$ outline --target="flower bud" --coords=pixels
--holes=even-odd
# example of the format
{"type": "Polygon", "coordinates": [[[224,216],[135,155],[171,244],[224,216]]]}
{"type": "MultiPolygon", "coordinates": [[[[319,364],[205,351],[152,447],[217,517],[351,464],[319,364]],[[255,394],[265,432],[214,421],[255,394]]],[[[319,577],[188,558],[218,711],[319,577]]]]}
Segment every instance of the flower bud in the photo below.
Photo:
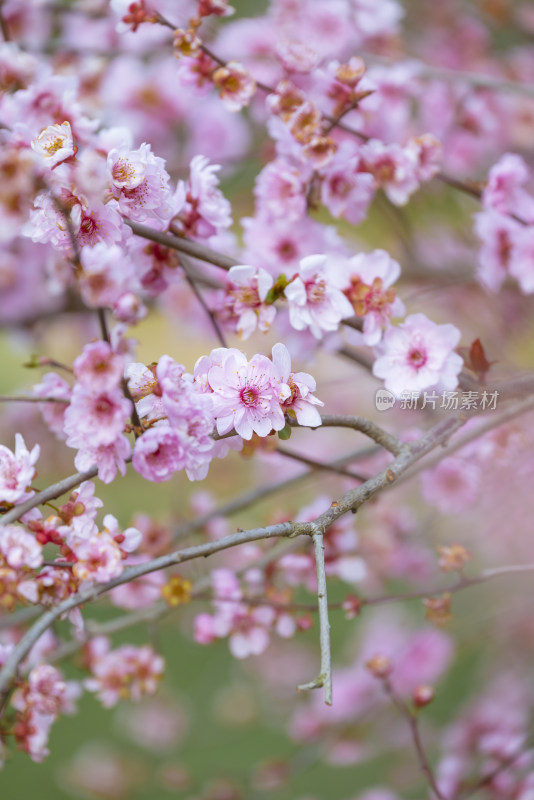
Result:
{"type": "Polygon", "coordinates": [[[412,695],[412,699],[415,707],[418,708],[422,708],[429,704],[434,698],[434,690],[432,686],[426,685],[422,685],[415,688],[412,695]]]}

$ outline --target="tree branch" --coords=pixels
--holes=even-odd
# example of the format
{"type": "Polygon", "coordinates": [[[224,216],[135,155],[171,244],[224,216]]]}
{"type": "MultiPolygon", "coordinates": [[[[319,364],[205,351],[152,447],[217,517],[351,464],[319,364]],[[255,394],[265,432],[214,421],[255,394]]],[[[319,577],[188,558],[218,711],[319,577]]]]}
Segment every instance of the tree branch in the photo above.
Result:
{"type": "Polygon", "coordinates": [[[325,565],[323,533],[313,532],[312,537],[315,555],[317,578],[317,591],[320,631],[320,652],[321,656],[319,676],[312,682],[300,685],[296,688],[300,691],[323,687],[325,704],[332,705],[332,680],[330,634],[330,627],[328,611],[327,588],[325,565]]]}

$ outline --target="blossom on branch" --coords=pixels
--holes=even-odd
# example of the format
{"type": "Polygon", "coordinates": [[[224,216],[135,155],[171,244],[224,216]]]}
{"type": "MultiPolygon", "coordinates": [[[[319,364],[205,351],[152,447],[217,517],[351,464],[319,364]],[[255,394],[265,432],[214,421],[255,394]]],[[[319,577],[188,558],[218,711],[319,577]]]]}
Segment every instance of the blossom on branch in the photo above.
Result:
{"type": "Polygon", "coordinates": [[[423,313],[409,315],[401,325],[388,328],[381,343],[377,349],[379,355],[373,365],[373,373],[376,377],[384,379],[386,389],[399,396],[404,392],[417,392],[430,387],[439,387],[445,390],[454,390],[458,384],[458,374],[462,368],[463,360],[453,349],[459,344],[461,333],[453,324],[438,325],[427,318],[423,313]]]}

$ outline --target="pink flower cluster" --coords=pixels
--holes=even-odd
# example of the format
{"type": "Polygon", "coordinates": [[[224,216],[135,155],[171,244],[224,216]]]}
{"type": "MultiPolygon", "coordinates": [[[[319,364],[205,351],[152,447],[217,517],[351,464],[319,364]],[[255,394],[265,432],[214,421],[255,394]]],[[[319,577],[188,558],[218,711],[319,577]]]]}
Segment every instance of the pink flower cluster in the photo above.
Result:
{"type": "Polygon", "coordinates": [[[39,445],[35,445],[31,451],[29,451],[21,434],[15,433],[15,453],[4,445],[0,445],[0,504],[19,504],[34,494],[30,487],[36,473],[34,466],[39,457],[40,451],[39,445]]]}
{"type": "Polygon", "coordinates": [[[475,215],[475,230],[481,242],[479,261],[478,277],[485,287],[494,292],[498,292],[508,275],[516,279],[523,293],[531,295],[534,291],[534,196],[524,188],[530,176],[529,167],[519,155],[507,153],[491,169],[482,196],[484,210],[475,215]]]}
{"type": "Polygon", "coordinates": [[[85,346],[82,353],[74,362],[74,373],[76,381],[64,419],[64,429],[67,445],[78,450],[74,465],[80,470],[86,470],[97,464],[100,479],[107,483],[113,480],[118,469],[124,476],[126,467],[126,460],[130,454],[130,444],[123,432],[133,405],[124,396],[121,384],[125,359],[106,342],[98,341],[85,346]]]}
{"type": "Polygon", "coordinates": [[[263,355],[256,355],[249,361],[242,352],[233,348],[219,348],[197,362],[194,374],[195,379],[212,400],[214,417],[219,435],[224,435],[234,429],[243,439],[251,439],[254,432],[261,437],[267,436],[272,430],[278,431],[285,427],[285,413],[291,414],[301,424],[314,427],[321,424],[320,416],[315,406],[323,404],[311,393],[315,390],[315,380],[305,373],[292,373],[289,354],[285,345],[279,343],[273,347],[272,361],[263,355]]]}
{"type": "Polygon", "coordinates": [[[79,685],[72,681],[66,682],[58,669],[50,665],[40,664],[31,670],[26,681],[15,691],[11,702],[17,713],[13,731],[19,747],[27,753],[34,762],[41,762],[48,754],[47,744],[51,726],[60,714],[72,714],[75,710],[74,702],[82,692],[79,685]]]}
{"type": "Polygon", "coordinates": [[[195,617],[195,640],[201,644],[209,644],[219,638],[228,638],[230,651],[237,658],[245,658],[251,655],[259,655],[267,648],[270,638],[270,631],[274,629],[281,637],[291,637],[297,628],[293,619],[288,613],[277,613],[273,607],[268,605],[249,605],[243,595],[238,579],[231,570],[221,568],[211,572],[211,577],[214,594],[213,604],[216,610],[214,615],[203,613],[195,617]]]}
{"type": "Polygon", "coordinates": [[[84,688],[96,693],[103,706],[108,708],[117,704],[121,699],[128,698],[138,701],[144,694],[154,694],[164,672],[164,660],[149,646],[136,647],[132,645],[123,645],[114,650],[110,649],[110,643],[107,637],[99,636],[91,639],[88,648],[89,665],[92,677],[84,680],[84,688]]]}

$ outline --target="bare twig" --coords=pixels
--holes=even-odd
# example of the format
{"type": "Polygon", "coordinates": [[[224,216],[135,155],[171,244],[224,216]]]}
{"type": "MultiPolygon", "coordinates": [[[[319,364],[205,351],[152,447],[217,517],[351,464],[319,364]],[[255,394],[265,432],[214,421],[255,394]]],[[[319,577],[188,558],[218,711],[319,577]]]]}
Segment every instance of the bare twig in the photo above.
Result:
{"type": "Polygon", "coordinates": [[[185,238],[175,236],[169,233],[163,233],[140,223],[124,218],[124,222],[131,228],[134,234],[141,237],[157,243],[174,250],[190,255],[190,256],[214,265],[226,270],[228,270],[233,266],[238,265],[239,261],[220,253],[214,251],[204,246],[185,238]]]}
{"type": "Polygon", "coordinates": [[[312,537],[315,555],[317,578],[317,591],[320,631],[320,652],[321,656],[319,676],[313,681],[306,684],[302,684],[297,687],[300,691],[323,687],[325,704],[332,705],[332,680],[330,634],[330,627],[328,611],[327,587],[325,567],[323,534],[319,532],[313,532],[312,537]]]}
{"type": "Polygon", "coordinates": [[[48,397],[28,396],[21,395],[19,396],[0,396],[0,403],[18,402],[41,403],[56,403],[68,405],[71,402],[65,398],[48,397]]]}
{"type": "Polygon", "coordinates": [[[197,286],[191,274],[191,269],[188,259],[182,254],[180,258],[180,262],[184,270],[186,280],[191,289],[208,318],[215,332],[217,338],[222,347],[228,348],[226,340],[213,311],[209,308],[197,286]]]}
{"type": "Polygon", "coordinates": [[[399,711],[403,717],[407,720],[421,770],[425,776],[430,787],[438,800],[445,800],[445,799],[438,786],[431,766],[426,755],[421,738],[418,723],[418,717],[394,691],[388,678],[383,678],[382,683],[385,691],[399,711]]]}

